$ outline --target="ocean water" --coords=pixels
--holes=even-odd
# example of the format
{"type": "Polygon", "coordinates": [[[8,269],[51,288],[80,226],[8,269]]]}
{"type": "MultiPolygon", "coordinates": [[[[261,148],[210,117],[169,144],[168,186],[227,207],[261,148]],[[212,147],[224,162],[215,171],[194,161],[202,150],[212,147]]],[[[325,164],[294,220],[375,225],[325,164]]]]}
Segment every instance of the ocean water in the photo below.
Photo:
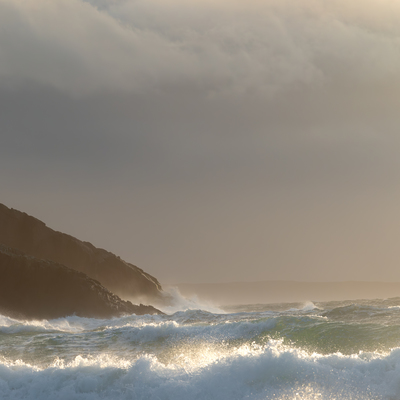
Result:
{"type": "Polygon", "coordinates": [[[0,315],[0,399],[82,400],[113,399],[201,400],[270,399],[400,399],[400,297],[394,299],[298,304],[244,305],[220,309],[200,309],[176,310],[165,316],[128,316],[107,320],[81,318],[74,316],[55,320],[20,321],[0,315]]]}

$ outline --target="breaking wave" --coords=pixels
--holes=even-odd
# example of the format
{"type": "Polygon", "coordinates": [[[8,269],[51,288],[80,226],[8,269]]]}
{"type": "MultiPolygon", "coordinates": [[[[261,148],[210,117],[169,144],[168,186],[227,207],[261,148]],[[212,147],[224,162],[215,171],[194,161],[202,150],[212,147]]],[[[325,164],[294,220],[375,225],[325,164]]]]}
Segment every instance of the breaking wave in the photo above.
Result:
{"type": "Polygon", "coordinates": [[[400,399],[400,301],[385,302],[376,301],[367,303],[335,303],[276,306],[241,306],[234,312],[214,312],[192,309],[163,316],[128,316],[106,320],[71,317],[47,321],[22,321],[0,316],[0,398],[5,399],[76,399],[83,400],[106,399],[197,399],[201,400],[248,399],[400,399]]]}

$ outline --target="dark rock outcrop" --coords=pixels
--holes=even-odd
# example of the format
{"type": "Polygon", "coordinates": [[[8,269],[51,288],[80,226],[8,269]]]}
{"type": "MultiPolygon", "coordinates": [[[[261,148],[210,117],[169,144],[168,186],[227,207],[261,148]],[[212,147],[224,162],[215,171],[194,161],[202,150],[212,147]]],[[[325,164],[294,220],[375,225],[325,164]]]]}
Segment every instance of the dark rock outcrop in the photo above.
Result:
{"type": "Polygon", "coordinates": [[[69,235],[52,230],[39,220],[15,209],[10,209],[4,205],[0,204],[0,243],[22,251],[37,258],[51,260],[83,273],[98,281],[110,291],[125,299],[135,299],[148,302],[161,301],[165,298],[160,283],[152,276],[148,274],[138,267],[124,261],[115,255],[103,249],[94,247],[91,243],[81,241],[69,235]]]}
{"type": "Polygon", "coordinates": [[[50,319],[73,315],[83,317],[106,318],[120,316],[126,314],[163,314],[152,306],[134,305],[128,301],[124,301],[106,289],[97,281],[80,272],[51,261],[36,258],[0,244],[0,313],[16,318],[39,319],[50,319]]]}

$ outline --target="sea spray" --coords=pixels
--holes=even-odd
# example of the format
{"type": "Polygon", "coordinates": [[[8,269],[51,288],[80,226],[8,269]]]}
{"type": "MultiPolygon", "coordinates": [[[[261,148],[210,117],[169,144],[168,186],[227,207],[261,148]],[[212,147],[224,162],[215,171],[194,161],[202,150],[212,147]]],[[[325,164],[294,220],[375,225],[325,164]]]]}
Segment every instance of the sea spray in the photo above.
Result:
{"type": "Polygon", "coordinates": [[[178,311],[193,310],[202,310],[217,313],[225,313],[222,308],[219,307],[210,301],[200,300],[197,295],[193,295],[189,297],[184,297],[180,292],[178,288],[171,286],[172,287],[165,288],[165,292],[169,299],[169,300],[166,304],[161,303],[161,304],[156,303],[160,310],[168,314],[174,313],[178,311]]]}
{"type": "Polygon", "coordinates": [[[400,300],[383,301],[274,305],[240,306],[228,313],[215,313],[203,310],[188,310],[161,316],[128,316],[106,320],[71,317],[47,321],[21,321],[0,316],[0,399],[78,399],[83,400],[106,399],[197,399],[201,400],[270,399],[384,399],[391,400],[400,398],[400,300]]]}

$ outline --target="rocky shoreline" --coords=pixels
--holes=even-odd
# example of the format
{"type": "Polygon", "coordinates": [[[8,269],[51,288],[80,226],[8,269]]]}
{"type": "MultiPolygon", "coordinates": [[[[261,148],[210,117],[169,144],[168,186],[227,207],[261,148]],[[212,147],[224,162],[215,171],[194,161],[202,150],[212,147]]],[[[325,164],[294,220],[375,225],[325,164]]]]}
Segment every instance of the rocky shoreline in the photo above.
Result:
{"type": "Polygon", "coordinates": [[[129,301],[125,301],[105,288],[97,281],[82,273],[49,260],[39,259],[0,244],[0,310],[1,314],[21,319],[51,319],[74,315],[82,317],[103,318],[117,317],[126,314],[163,314],[153,306],[134,305],[129,301]]]}
{"type": "Polygon", "coordinates": [[[136,266],[125,261],[116,255],[101,248],[97,248],[88,242],[82,241],[70,235],[56,231],[46,226],[44,222],[23,212],[10,208],[0,203],[0,243],[12,248],[20,250],[37,258],[51,260],[83,273],[99,282],[106,288],[120,297],[128,300],[132,299],[149,302],[157,301],[161,303],[164,299],[162,288],[157,279],[136,266]]]}
{"type": "Polygon", "coordinates": [[[0,313],[14,318],[33,319],[51,319],[74,315],[82,317],[105,318],[116,317],[127,314],[163,314],[161,311],[149,305],[134,305],[130,300],[162,303],[168,300],[156,278],[108,251],[94,247],[91,243],[81,241],[71,236],[48,228],[43,222],[18,210],[10,209],[0,203],[0,313]]]}

